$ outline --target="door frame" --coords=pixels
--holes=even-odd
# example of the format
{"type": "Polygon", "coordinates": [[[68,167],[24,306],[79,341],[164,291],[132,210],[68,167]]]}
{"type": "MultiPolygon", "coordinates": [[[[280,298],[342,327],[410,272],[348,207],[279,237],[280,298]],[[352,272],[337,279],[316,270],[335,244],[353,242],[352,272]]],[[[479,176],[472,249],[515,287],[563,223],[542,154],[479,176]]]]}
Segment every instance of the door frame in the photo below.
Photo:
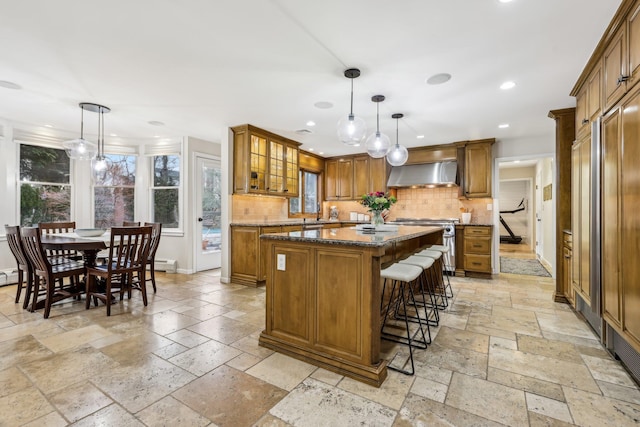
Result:
{"type": "MultiPolygon", "coordinates": [[[[200,214],[201,206],[198,202],[201,183],[198,179],[200,172],[198,163],[198,159],[218,162],[222,171],[222,162],[220,157],[215,155],[199,152],[193,152],[192,161],[193,166],[192,181],[194,183],[194,190],[192,194],[191,207],[191,211],[194,218],[200,214]],[[195,184],[199,187],[195,189],[195,184]]],[[[199,268],[198,261],[198,256],[199,250],[198,242],[201,242],[201,235],[198,234],[198,221],[193,219],[191,230],[191,234],[193,237],[191,240],[193,265],[193,272],[204,271],[203,269],[199,268]]],[[[224,233],[224,227],[221,227],[221,233],[224,233]]],[[[221,196],[224,191],[221,185],[221,196]]],[[[221,245],[221,251],[224,249],[221,245]]]]}

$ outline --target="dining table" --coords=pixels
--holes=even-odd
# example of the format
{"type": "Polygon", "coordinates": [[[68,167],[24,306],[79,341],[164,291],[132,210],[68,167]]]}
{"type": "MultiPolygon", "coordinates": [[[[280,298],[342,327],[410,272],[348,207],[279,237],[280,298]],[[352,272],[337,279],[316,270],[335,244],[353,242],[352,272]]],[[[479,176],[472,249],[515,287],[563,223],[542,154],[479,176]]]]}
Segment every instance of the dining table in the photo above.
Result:
{"type": "Polygon", "coordinates": [[[82,253],[83,257],[83,261],[86,267],[91,267],[95,266],[98,253],[103,250],[107,249],[110,242],[110,234],[108,232],[100,236],[86,237],[82,237],[73,232],[68,233],[61,233],[43,234],[41,237],[41,243],[44,249],[49,250],[59,250],[76,251],[82,253]]]}

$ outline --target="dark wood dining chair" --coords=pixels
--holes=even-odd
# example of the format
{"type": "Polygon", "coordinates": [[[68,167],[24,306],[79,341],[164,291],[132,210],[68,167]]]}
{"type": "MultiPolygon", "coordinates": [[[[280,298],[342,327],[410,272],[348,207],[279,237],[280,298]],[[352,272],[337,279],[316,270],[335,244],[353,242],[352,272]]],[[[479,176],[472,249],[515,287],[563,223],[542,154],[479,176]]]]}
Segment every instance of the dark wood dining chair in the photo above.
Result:
{"type": "Polygon", "coordinates": [[[81,294],[84,290],[78,281],[72,279],[78,277],[85,272],[85,267],[83,263],[70,260],[64,263],[58,264],[52,264],[44,250],[41,243],[41,231],[37,228],[22,228],[21,232],[23,247],[28,260],[32,265],[34,277],[34,294],[32,306],[32,311],[42,304],[44,307],[44,318],[48,318],[50,313],[51,307],[55,302],[81,294]],[[45,298],[43,302],[38,300],[39,293],[37,291],[41,286],[44,290],[45,298]],[[71,278],[70,283],[64,283],[65,278],[71,278]],[[56,282],[59,282],[60,286],[55,286],[56,282]]]}
{"type": "Polygon", "coordinates": [[[96,306],[98,298],[106,304],[107,317],[111,315],[111,305],[114,294],[119,294],[121,301],[125,292],[130,300],[132,290],[138,290],[142,293],[143,303],[147,307],[146,281],[145,276],[145,268],[151,244],[152,227],[112,227],[109,249],[109,254],[106,264],[87,268],[86,293],[86,309],[90,308],[91,299],[96,306]],[[97,288],[96,278],[104,279],[104,290],[97,288]]]}
{"type": "MultiPolygon", "coordinates": [[[[75,221],[70,221],[68,222],[43,222],[38,224],[38,227],[41,231],[41,233],[46,234],[71,233],[75,231],[76,225],[75,221]]],[[[75,251],[71,250],[48,250],[47,255],[53,264],[62,263],[66,262],[69,259],[76,261],[82,259],[82,256],[75,251]]]]}
{"type": "Polygon", "coordinates": [[[155,258],[157,250],[159,245],[162,229],[162,223],[155,223],[145,222],[144,225],[152,227],[151,244],[148,258],[147,263],[149,266],[149,277],[146,281],[151,281],[154,293],[156,293],[155,268],[155,258]]]}
{"type": "Polygon", "coordinates": [[[123,221],[122,227],[132,226],[140,226],[140,222],[134,221],[123,221]]]}
{"type": "Polygon", "coordinates": [[[33,289],[33,271],[23,247],[20,231],[20,226],[11,226],[5,225],[6,238],[10,249],[15,259],[17,264],[18,282],[15,300],[15,303],[18,303],[23,289],[25,290],[25,297],[23,305],[24,310],[28,307],[33,289]]]}

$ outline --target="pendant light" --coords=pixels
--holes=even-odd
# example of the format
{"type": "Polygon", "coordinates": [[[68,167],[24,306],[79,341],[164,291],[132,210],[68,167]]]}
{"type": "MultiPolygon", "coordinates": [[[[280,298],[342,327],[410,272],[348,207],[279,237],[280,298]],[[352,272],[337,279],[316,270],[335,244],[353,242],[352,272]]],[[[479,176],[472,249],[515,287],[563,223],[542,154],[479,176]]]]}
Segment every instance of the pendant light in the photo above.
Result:
{"type": "Polygon", "coordinates": [[[376,95],[371,98],[372,101],[376,103],[377,108],[376,121],[376,131],[373,133],[366,139],[365,146],[369,155],[374,158],[381,158],[385,156],[389,150],[391,144],[388,136],[380,132],[379,127],[379,103],[385,100],[384,95],[376,95]]]}
{"type": "Polygon", "coordinates": [[[83,131],[84,125],[83,117],[85,109],[90,110],[89,105],[93,105],[95,104],[84,103],[80,103],[79,106],[81,109],[81,133],[80,138],[64,142],[62,144],[68,157],[75,160],[90,160],[96,155],[97,149],[94,144],[84,139],[83,131]]]}
{"type": "Polygon", "coordinates": [[[360,76],[360,70],[355,68],[345,70],[343,75],[351,80],[351,102],[350,113],[347,118],[342,118],[338,123],[337,135],[340,141],[347,145],[354,146],[359,146],[366,133],[366,125],[363,119],[358,117],[355,117],[353,113],[353,79],[354,79],[360,76]]]}
{"type": "Polygon", "coordinates": [[[403,146],[399,144],[398,140],[398,120],[404,116],[400,113],[392,114],[392,118],[396,119],[396,143],[387,154],[386,158],[388,162],[391,166],[401,166],[407,162],[408,156],[408,150],[403,146]]]}
{"type": "Polygon", "coordinates": [[[101,175],[107,168],[107,159],[105,155],[104,148],[104,114],[110,112],[109,108],[101,105],[93,104],[96,112],[98,112],[99,116],[98,135],[98,151],[96,157],[92,161],[92,168],[95,179],[100,179],[101,175]]]}

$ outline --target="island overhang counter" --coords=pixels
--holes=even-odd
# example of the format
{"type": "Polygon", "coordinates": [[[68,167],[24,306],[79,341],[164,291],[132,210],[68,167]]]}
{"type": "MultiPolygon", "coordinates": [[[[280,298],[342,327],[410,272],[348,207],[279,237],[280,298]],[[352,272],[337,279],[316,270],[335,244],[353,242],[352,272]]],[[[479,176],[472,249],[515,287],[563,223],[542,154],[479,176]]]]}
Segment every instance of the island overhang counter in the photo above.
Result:
{"type": "Polygon", "coordinates": [[[379,387],[386,378],[387,366],[380,356],[381,269],[431,244],[442,243],[442,227],[399,226],[394,230],[371,234],[359,231],[355,227],[267,234],[260,237],[264,244],[267,263],[266,298],[266,326],[259,339],[260,345],[363,382],[379,387]]]}

